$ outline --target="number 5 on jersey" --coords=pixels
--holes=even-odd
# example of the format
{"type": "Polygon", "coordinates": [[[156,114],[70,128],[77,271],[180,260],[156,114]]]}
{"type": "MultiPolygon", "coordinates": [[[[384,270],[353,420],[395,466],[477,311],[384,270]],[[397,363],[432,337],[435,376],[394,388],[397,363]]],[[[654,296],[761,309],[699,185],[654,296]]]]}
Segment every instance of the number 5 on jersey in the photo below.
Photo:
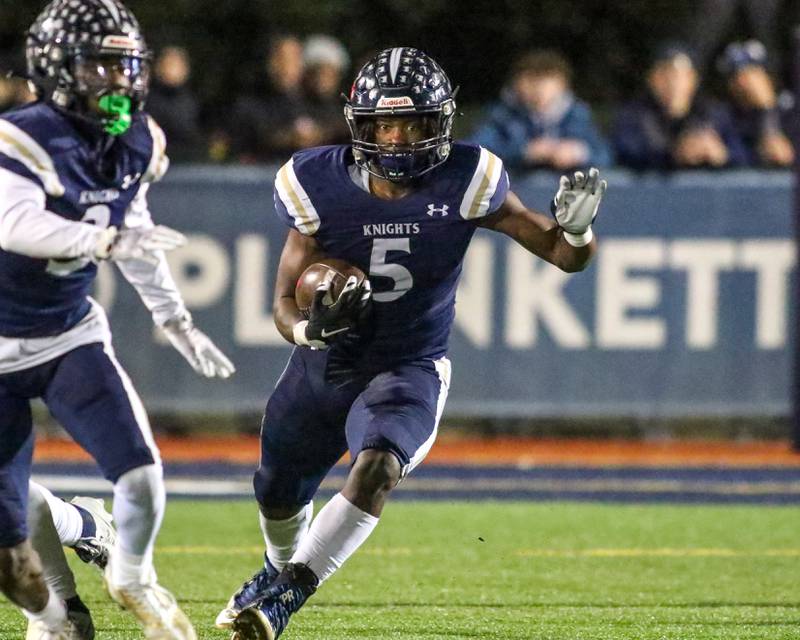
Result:
{"type": "Polygon", "coordinates": [[[394,282],[390,290],[377,293],[373,293],[373,299],[378,302],[390,302],[396,300],[406,294],[413,287],[413,278],[411,273],[402,265],[387,262],[387,253],[395,251],[410,254],[410,238],[404,238],[374,239],[371,255],[369,273],[370,277],[377,276],[388,278],[394,282]]]}

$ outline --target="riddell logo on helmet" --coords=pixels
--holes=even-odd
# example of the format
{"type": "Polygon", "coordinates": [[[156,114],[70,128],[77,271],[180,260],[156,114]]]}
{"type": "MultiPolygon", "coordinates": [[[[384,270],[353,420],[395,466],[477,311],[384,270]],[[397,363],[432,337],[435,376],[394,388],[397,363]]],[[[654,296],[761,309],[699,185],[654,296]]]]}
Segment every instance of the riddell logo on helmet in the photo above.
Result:
{"type": "Polygon", "coordinates": [[[414,107],[413,100],[409,97],[403,96],[401,97],[381,97],[376,106],[378,108],[414,107]]]}
{"type": "Polygon", "coordinates": [[[109,35],[104,37],[101,47],[105,48],[109,48],[129,50],[130,49],[138,49],[141,45],[139,41],[129,37],[116,35],[109,35]]]}

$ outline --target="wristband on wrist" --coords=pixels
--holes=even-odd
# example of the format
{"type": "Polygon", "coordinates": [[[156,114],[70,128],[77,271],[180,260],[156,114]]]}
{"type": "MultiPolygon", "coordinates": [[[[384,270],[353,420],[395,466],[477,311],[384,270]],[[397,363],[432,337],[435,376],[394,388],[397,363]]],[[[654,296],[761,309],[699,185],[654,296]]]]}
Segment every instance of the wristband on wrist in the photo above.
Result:
{"type": "Polygon", "coordinates": [[[563,231],[563,235],[566,242],[572,246],[578,248],[588,245],[593,240],[593,232],[591,226],[589,226],[584,233],[578,234],[571,233],[565,230],[563,231]]]}
{"type": "Polygon", "coordinates": [[[311,345],[309,341],[306,336],[306,328],[308,324],[308,320],[301,320],[294,325],[293,330],[293,337],[294,343],[300,346],[310,347],[311,345]]]}

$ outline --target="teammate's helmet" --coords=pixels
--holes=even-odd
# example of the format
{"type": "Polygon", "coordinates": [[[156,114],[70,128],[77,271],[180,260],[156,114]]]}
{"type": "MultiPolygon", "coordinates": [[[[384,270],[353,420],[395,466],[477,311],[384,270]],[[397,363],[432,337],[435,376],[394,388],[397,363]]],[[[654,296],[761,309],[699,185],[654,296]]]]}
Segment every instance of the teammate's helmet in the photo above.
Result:
{"type": "Polygon", "coordinates": [[[118,136],[130,127],[132,113],[142,108],[148,91],[150,53],[137,21],[131,12],[117,0],[51,0],[28,31],[26,49],[28,75],[39,97],[72,114],[98,121],[107,133],[118,136]]]}
{"type": "Polygon", "coordinates": [[[353,84],[349,98],[345,106],[345,117],[351,132],[353,153],[356,163],[374,175],[393,181],[404,181],[422,176],[444,162],[449,156],[452,141],[451,130],[456,110],[455,93],[447,76],[437,62],[418,49],[407,47],[385,49],[362,67],[353,84]],[[377,144],[374,135],[374,118],[382,116],[407,116],[423,116],[427,132],[424,140],[406,145],[377,144]]]}

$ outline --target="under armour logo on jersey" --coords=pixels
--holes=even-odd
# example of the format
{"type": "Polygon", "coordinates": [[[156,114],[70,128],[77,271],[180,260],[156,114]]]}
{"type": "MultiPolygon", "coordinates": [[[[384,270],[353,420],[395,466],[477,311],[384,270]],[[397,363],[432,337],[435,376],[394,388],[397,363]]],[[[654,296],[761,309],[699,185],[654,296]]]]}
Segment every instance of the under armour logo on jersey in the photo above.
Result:
{"type": "Polygon", "coordinates": [[[124,177],[121,184],[121,189],[126,190],[140,179],[142,175],[140,171],[132,175],[130,173],[124,177]]]}
{"type": "Polygon", "coordinates": [[[440,207],[436,207],[434,203],[429,203],[427,206],[427,214],[432,217],[438,213],[442,218],[448,215],[449,206],[446,204],[444,204],[440,207]]]}

